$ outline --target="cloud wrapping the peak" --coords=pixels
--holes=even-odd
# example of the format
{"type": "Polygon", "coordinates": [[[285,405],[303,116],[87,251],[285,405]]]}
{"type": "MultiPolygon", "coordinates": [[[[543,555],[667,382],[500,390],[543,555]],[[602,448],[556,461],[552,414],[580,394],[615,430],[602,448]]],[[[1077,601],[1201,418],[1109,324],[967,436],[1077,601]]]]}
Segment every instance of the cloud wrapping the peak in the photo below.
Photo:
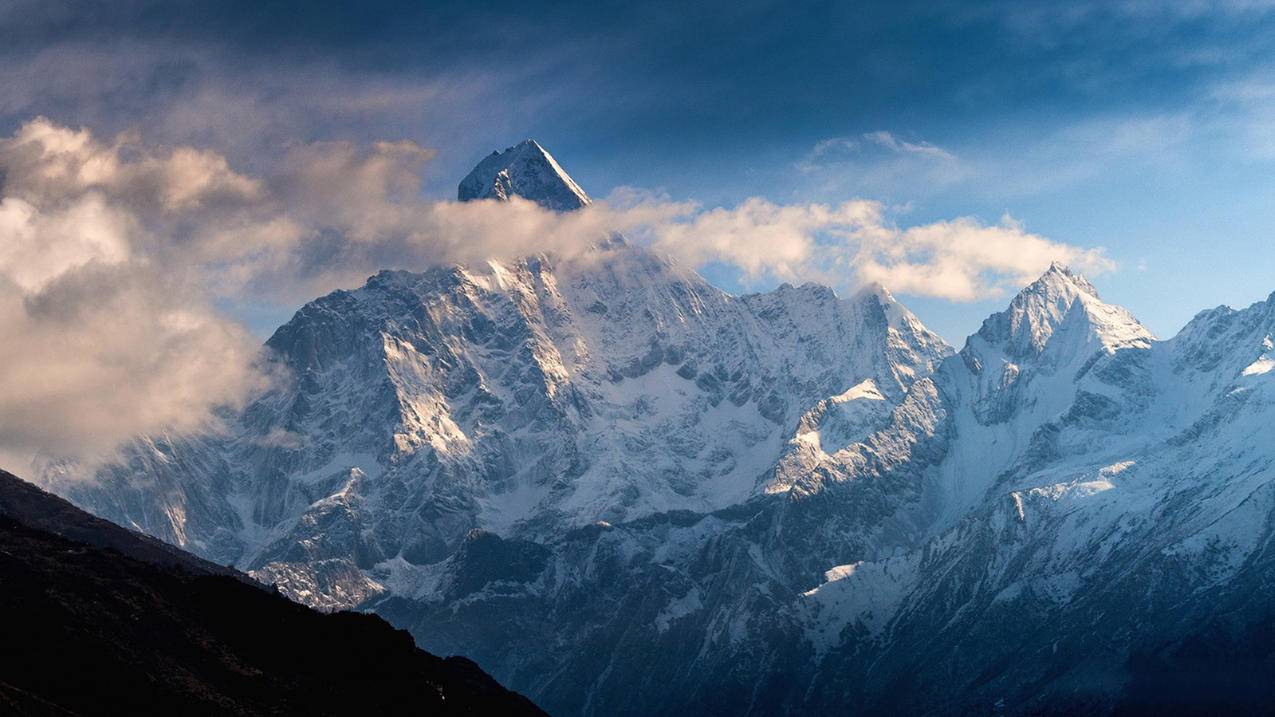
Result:
{"type": "Polygon", "coordinates": [[[1084,249],[1052,241],[1031,233],[1007,216],[997,225],[986,225],[967,217],[891,231],[888,239],[869,255],[860,255],[856,266],[861,280],[879,282],[900,293],[937,297],[957,301],[971,301],[1000,296],[1034,280],[1054,261],[1093,275],[1113,270],[1116,266],[1101,249],[1084,249]]]}
{"type": "Polygon", "coordinates": [[[737,267],[746,279],[760,284],[770,279],[795,282],[814,281],[844,289],[871,282],[881,283],[898,293],[964,302],[997,297],[1030,282],[1056,261],[1093,275],[1116,268],[1101,249],[1084,249],[1052,241],[1032,233],[1008,216],[991,226],[969,217],[902,228],[890,221],[885,206],[876,201],[854,200],[837,205],[777,205],[755,197],[732,209],[720,208],[682,216],[652,228],[655,248],[697,267],[714,261],[737,267]]]}
{"type": "MultiPolygon", "coordinates": [[[[268,385],[256,338],[215,307],[223,299],[292,304],[340,288],[354,288],[381,268],[420,270],[432,265],[508,259],[548,252],[561,257],[581,256],[615,230],[696,268],[712,263],[734,266],[747,283],[817,281],[846,289],[874,280],[902,293],[964,301],[993,296],[1029,281],[1056,260],[1092,273],[1112,268],[1100,250],[1082,250],[1032,234],[1008,218],[989,226],[969,217],[910,227],[898,227],[883,204],[867,200],[785,205],[754,197],[732,207],[709,208],[627,188],[577,211],[557,214],[529,201],[433,201],[422,197],[420,178],[434,152],[411,142],[294,144],[276,170],[258,177],[238,170],[218,152],[194,147],[151,145],[132,132],[108,140],[40,118],[26,123],[0,143],[0,338],[9,350],[0,361],[0,452],[54,455],[100,453],[135,435],[168,430],[189,431],[213,424],[218,407],[239,405],[268,385]]],[[[866,141],[895,143],[891,150],[932,155],[943,150],[881,136],[866,141]]]]}

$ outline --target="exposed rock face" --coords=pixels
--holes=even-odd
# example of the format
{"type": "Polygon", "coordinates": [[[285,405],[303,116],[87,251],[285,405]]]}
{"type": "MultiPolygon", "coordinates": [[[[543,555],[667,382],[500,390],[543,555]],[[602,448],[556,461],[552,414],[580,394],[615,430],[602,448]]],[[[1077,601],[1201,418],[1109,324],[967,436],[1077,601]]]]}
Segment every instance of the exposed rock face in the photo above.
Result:
{"type": "Polygon", "coordinates": [[[458,186],[458,200],[465,201],[480,199],[507,200],[514,196],[523,197],[555,211],[569,211],[590,204],[590,198],[560,166],[552,156],[534,140],[528,139],[501,152],[494,152],[477,165],[458,186]]]}
{"type": "MultiPolygon", "coordinates": [[[[1275,298],[1241,311],[1205,311],[1175,338],[1157,342],[1126,310],[1104,303],[1086,280],[1054,265],[954,353],[881,289],[842,299],[814,284],[736,298],[664,258],[616,240],[567,261],[548,256],[415,273],[382,272],[357,291],[337,292],[307,305],[268,342],[294,379],[231,419],[229,435],[139,439],[128,462],[104,471],[97,484],[64,487],[81,505],[222,562],[234,562],[310,605],[367,607],[408,628],[429,650],[465,654],[556,714],[769,713],[862,709],[871,712],[1134,710],[1171,665],[1189,663],[1180,647],[1200,624],[1234,632],[1268,619],[1255,595],[1272,584],[1267,552],[1274,508],[1275,298]]],[[[487,160],[462,185],[461,198],[518,195],[553,206],[566,182],[522,181],[510,158],[542,150],[524,144],[487,160]]]]}

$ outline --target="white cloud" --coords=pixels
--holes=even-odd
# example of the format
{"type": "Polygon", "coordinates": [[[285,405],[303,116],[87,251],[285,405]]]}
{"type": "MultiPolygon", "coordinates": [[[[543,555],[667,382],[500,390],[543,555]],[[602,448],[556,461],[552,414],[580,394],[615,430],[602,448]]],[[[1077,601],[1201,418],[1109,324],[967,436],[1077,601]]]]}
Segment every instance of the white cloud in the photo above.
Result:
{"type": "Polygon", "coordinates": [[[74,130],[59,126],[43,117],[25,124],[0,147],[0,161],[6,169],[5,194],[28,197],[35,201],[52,201],[93,190],[128,199],[138,206],[173,212],[189,210],[210,202],[252,202],[260,196],[260,182],[231,171],[225,158],[213,152],[181,147],[165,150],[142,146],[136,138],[125,133],[109,144],[96,141],[86,129],[74,130]]]}
{"type": "Polygon", "coordinates": [[[810,154],[813,157],[821,157],[829,154],[849,152],[858,148],[859,142],[853,138],[847,137],[831,137],[819,141],[812,148],[810,154]]]}
{"type": "Polygon", "coordinates": [[[1093,275],[1115,269],[1101,249],[1084,249],[1052,241],[1032,233],[1006,215],[997,225],[987,225],[968,217],[903,228],[890,221],[882,204],[859,199],[836,205],[778,205],[754,198],[733,209],[716,209],[681,216],[652,227],[655,249],[675,255],[694,267],[715,261],[737,266],[749,279],[771,278],[793,282],[814,281],[843,288],[876,281],[896,292],[959,301],[971,301],[999,296],[1032,281],[1056,260],[1093,275]]]}
{"type": "Polygon", "coordinates": [[[72,131],[42,119],[30,122],[0,144],[0,174],[4,180],[0,209],[0,344],[6,347],[0,366],[0,449],[10,455],[99,455],[130,436],[162,429],[187,430],[208,423],[216,406],[237,403],[263,384],[264,376],[253,367],[258,343],[236,323],[218,315],[199,288],[197,268],[178,258],[180,245],[160,245],[182,235],[173,228],[186,221],[224,212],[226,204],[258,201],[260,184],[230,171],[220,156],[187,148],[159,151],[133,146],[124,137],[113,144],[98,143],[87,131],[72,131]],[[153,232],[157,229],[171,230],[161,240],[153,232]]]}
{"type": "Polygon", "coordinates": [[[886,150],[889,154],[910,156],[920,159],[940,160],[951,162],[957,159],[954,154],[929,142],[924,141],[910,142],[899,138],[889,131],[880,130],[866,133],[857,138],[841,136],[826,138],[815,143],[803,159],[796,164],[797,168],[804,172],[810,172],[823,165],[841,163],[852,159],[867,146],[886,150]]]}
{"type": "Polygon", "coordinates": [[[139,434],[159,430],[189,430],[210,424],[215,405],[237,404],[266,380],[253,366],[258,344],[240,326],[218,315],[196,297],[186,296],[181,281],[131,266],[109,266],[94,263],[67,271],[35,293],[28,292],[0,277],[0,345],[7,347],[0,363],[0,448],[11,453],[85,457],[109,452],[118,442],[139,434]]]}
{"type": "Polygon", "coordinates": [[[845,245],[820,243],[824,235],[847,237],[870,231],[879,223],[879,207],[872,202],[854,201],[835,206],[820,204],[798,205],[778,205],[762,199],[753,198],[732,209],[718,208],[701,212],[653,227],[655,249],[677,256],[694,267],[716,260],[737,266],[749,277],[773,276],[785,280],[804,280],[826,274],[824,267],[835,252],[832,247],[845,245]]]}
{"type": "Polygon", "coordinates": [[[883,241],[856,257],[857,273],[862,280],[879,282],[898,292],[943,298],[955,301],[969,301],[998,296],[1032,281],[1052,262],[1057,261],[1090,274],[1098,274],[1114,269],[1116,265],[1099,249],[1084,249],[1052,241],[1028,232],[1008,216],[995,225],[987,225],[966,217],[886,232],[883,241]]]}
{"type": "Polygon", "coordinates": [[[864,134],[865,139],[881,147],[897,153],[916,155],[934,159],[947,160],[954,160],[955,156],[949,152],[928,142],[920,141],[915,143],[902,140],[887,131],[876,131],[864,134]]]}
{"type": "Polygon", "coordinates": [[[828,137],[814,144],[792,167],[799,175],[798,183],[804,190],[824,197],[868,194],[879,197],[905,197],[909,199],[955,186],[970,178],[972,165],[946,149],[924,140],[907,141],[888,131],[881,130],[853,136],[828,137]]]}
{"type": "Polygon", "coordinates": [[[90,263],[117,264],[127,260],[130,250],[126,235],[132,228],[131,218],[128,214],[108,205],[99,194],[87,194],[76,199],[56,212],[43,212],[30,202],[17,197],[0,197],[0,264],[7,278],[26,291],[36,291],[53,279],[68,271],[90,263]]]}
{"type": "MultiPolygon", "coordinates": [[[[694,267],[718,261],[737,267],[747,281],[817,281],[845,288],[876,280],[900,292],[962,301],[992,296],[1030,280],[1055,260],[1092,272],[1111,268],[1100,250],[1082,250],[1032,234],[1008,218],[992,226],[967,218],[912,227],[897,227],[882,204],[858,199],[837,204],[778,204],[754,197],[732,208],[710,208],[626,189],[579,211],[559,215],[526,201],[438,202],[421,198],[419,176],[433,152],[410,142],[358,144],[332,142],[294,146],[276,173],[257,177],[236,171],[222,155],[203,149],[149,145],[129,133],[108,141],[37,118],[0,144],[0,345],[17,348],[0,356],[0,452],[68,454],[102,451],[136,434],[207,426],[218,406],[239,404],[268,383],[258,364],[257,343],[242,327],[213,309],[217,298],[291,302],[359,284],[377,270],[515,257],[543,252],[579,256],[611,231],[620,231],[694,267]]],[[[929,145],[898,143],[899,152],[927,154],[929,145]]]]}

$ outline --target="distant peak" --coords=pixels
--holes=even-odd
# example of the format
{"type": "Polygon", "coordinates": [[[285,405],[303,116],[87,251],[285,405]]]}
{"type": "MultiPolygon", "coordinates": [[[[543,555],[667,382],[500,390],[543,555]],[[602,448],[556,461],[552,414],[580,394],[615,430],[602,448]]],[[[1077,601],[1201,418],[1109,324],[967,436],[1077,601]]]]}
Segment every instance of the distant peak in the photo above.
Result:
{"type": "Polygon", "coordinates": [[[1045,272],[1035,281],[1027,286],[1020,292],[1019,297],[1046,295],[1051,295],[1059,293],[1069,293],[1076,291],[1088,294],[1096,298],[1100,298],[1096,288],[1082,275],[1072,272],[1070,268],[1058,261],[1053,261],[1045,272]]]}
{"type": "Polygon", "coordinates": [[[1103,345],[1112,349],[1124,346],[1141,346],[1152,339],[1151,334],[1124,308],[1105,303],[1094,286],[1086,279],[1055,260],[1041,276],[1018,293],[1005,311],[989,316],[976,335],[989,343],[1004,347],[1009,354],[1020,357],[1039,354],[1060,326],[1072,316],[1082,320],[1087,327],[1083,335],[1095,335],[1103,345]]]}
{"type": "Polygon", "coordinates": [[[533,139],[527,139],[502,151],[494,151],[477,165],[458,186],[458,200],[494,199],[505,201],[516,195],[555,211],[569,211],[591,204],[590,198],[543,147],[533,139]]]}

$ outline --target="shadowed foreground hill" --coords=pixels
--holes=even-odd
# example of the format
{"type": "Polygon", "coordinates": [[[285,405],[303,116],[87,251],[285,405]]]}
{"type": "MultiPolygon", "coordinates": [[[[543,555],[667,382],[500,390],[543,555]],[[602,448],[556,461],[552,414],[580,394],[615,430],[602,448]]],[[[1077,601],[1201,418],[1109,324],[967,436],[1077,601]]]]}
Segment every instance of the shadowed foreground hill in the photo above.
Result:
{"type": "Polygon", "coordinates": [[[94,517],[0,470],[0,684],[0,713],[38,715],[97,714],[544,714],[525,698],[506,690],[466,658],[440,658],[416,649],[411,638],[374,616],[350,613],[321,614],[261,588],[246,577],[94,517]]]}

